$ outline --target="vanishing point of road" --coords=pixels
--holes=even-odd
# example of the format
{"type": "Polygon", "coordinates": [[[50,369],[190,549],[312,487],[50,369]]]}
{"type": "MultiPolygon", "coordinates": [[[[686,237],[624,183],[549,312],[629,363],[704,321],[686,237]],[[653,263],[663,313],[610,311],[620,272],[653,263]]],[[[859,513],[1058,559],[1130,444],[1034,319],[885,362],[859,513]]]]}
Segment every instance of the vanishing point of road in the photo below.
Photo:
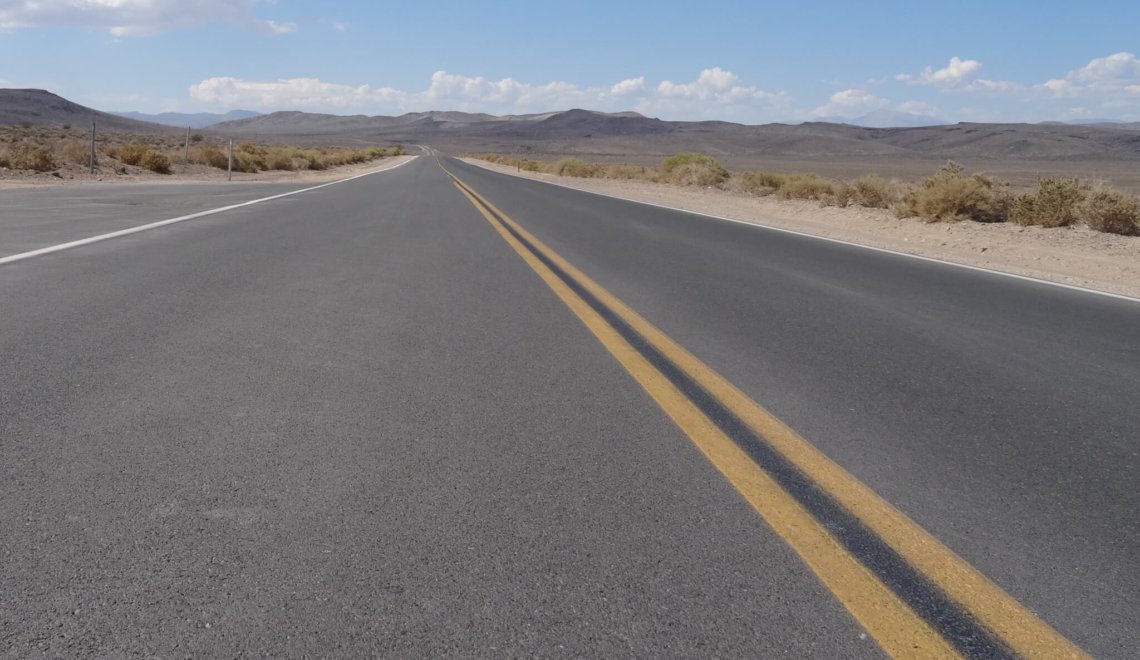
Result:
{"type": "Polygon", "coordinates": [[[113,185],[3,191],[0,200],[0,657],[720,656],[731,657],[1138,657],[1140,642],[1140,302],[1045,284],[574,191],[488,171],[429,151],[399,167],[319,187],[273,184],[113,185]]]}

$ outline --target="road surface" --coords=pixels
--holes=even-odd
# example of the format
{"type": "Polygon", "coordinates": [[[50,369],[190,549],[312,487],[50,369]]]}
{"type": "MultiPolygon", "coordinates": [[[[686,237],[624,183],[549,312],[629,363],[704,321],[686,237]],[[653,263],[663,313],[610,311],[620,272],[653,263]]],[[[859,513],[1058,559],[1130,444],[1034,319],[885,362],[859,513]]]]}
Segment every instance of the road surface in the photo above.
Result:
{"type": "Polygon", "coordinates": [[[0,652],[7,657],[480,655],[596,656],[873,657],[951,653],[976,657],[1078,653],[1124,658],[1140,655],[1140,407],[1140,304],[616,200],[500,175],[452,159],[423,156],[397,169],[321,188],[202,184],[173,199],[136,187],[0,192],[0,259],[113,231],[286,193],[283,197],[0,265],[0,652]]]}

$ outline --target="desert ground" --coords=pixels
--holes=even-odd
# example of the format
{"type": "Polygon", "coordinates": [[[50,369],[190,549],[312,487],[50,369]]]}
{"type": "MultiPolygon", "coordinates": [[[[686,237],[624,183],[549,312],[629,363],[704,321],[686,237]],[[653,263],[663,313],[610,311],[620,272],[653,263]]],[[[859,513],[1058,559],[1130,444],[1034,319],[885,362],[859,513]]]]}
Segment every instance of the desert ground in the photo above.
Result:
{"type": "MultiPolygon", "coordinates": [[[[529,172],[468,157],[467,162],[496,171],[591,192],[816,235],[899,252],[1134,297],[1140,297],[1140,238],[1106,234],[1079,227],[1054,228],[1024,227],[1008,223],[987,224],[968,221],[929,223],[913,218],[900,219],[887,209],[821,207],[818,202],[757,197],[713,188],[682,187],[651,182],[576,178],[529,172]]],[[[823,169],[812,163],[813,171],[823,169]]]]}

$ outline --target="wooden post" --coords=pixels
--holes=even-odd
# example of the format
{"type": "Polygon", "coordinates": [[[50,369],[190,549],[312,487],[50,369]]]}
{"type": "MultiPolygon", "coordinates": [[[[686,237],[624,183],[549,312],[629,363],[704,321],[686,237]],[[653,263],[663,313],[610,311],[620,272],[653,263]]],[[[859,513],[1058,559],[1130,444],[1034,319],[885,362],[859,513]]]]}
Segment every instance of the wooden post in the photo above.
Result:
{"type": "Polygon", "coordinates": [[[185,146],[185,150],[184,159],[186,164],[189,165],[189,150],[191,135],[191,127],[188,126],[187,130],[185,146]]]}
{"type": "Polygon", "coordinates": [[[92,124],[90,158],[90,174],[94,175],[96,170],[96,124],[93,120],[92,124]]]}
{"type": "Polygon", "coordinates": [[[233,139],[230,137],[228,145],[228,180],[232,182],[233,156],[233,139]]]}

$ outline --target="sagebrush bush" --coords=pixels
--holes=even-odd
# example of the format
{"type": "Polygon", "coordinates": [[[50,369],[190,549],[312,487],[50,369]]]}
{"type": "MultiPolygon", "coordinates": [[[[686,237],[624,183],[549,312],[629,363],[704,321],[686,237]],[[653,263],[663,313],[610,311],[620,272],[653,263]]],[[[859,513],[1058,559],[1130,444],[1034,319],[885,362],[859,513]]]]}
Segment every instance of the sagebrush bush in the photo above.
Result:
{"type": "Polygon", "coordinates": [[[830,195],[834,195],[835,191],[833,183],[814,174],[806,173],[789,174],[775,194],[781,199],[823,200],[830,195]]]}
{"type": "Polygon", "coordinates": [[[1076,179],[1050,179],[1039,180],[1037,189],[1033,192],[1020,195],[1014,200],[1010,213],[1010,219],[1021,225],[1033,225],[1051,228],[1069,226],[1077,223],[1080,207],[1085,198],[1086,186],[1076,179]]]}
{"type": "Polygon", "coordinates": [[[6,160],[10,169],[29,170],[44,172],[54,170],[57,166],[51,150],[44,145],[30,144],[16,144],[9,148],[6,160]]]}
{"type": "Polygon", "coordinates": [[[1133,196],[1112,189],[1102,188],[1088,193],[1080,213],[1090,228],[1098,231],[1131,236],[1140,235],[1140,200],[1133,196]]]}
{"type": "Polygon", "coordinates": [[[1011,199],[1007,186],[981,174],[968,175],[960,164],[950,162],[934,175],[923,179],[918,187],[908,192],[894,208],[900,217],[917,217],[931,222],[967,219],[982,222],[1004,222],[1008,216],[1011,199]]]}
{"type": "Polygon", "coordinates": [[[659,168],[661,180],[684,185],[719,186],[729,179],[729,171],[720,163],[709,155],[693,152],[679,152],[663,160],[659,168]]]}

